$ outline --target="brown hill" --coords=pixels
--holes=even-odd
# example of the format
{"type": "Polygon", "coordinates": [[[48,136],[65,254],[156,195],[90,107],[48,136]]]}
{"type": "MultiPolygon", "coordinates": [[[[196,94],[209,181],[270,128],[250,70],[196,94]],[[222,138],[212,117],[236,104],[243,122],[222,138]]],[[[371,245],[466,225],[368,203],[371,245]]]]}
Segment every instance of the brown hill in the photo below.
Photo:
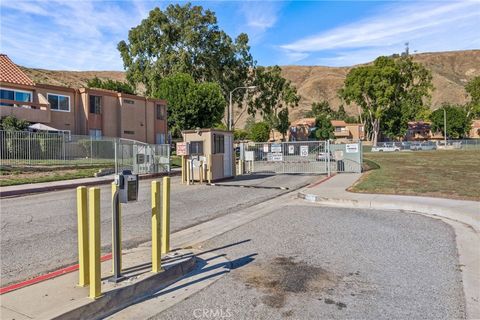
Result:
{"type": "MultiPolygon", "coordinates": [[[[480,50],[441,52],[417,54],[413,56],[414,60],[421,63],[432,72],[435,89],[432,95],[431,108],[435,109],[444,102],[463,104],[467,98],[464,88],[465,84],[475,76],[480,76],[480,50]]],[[[302,117],[310,109],[312,102],[327,100],[336,110],[341,102],[337,95],[338,90],[342,87],[345,78],[351,67],[298,66],[282,66],[282,75],[293,82],[302,98],[298,107],[290,111],[292,121],[302,117]]],[[[124,72],[118,71],[58,71],[26,68],[21,67],[35,82],[78,87],[84,86],[87,80],[96,76],[103,79],[107,78],[124,81],[125,77],[124,72]]],[[[237,127],[242,127],[247,117],[246,113],[237,110],[237,127]]],[[[358,114],[358,109],[346,106],[346,110],[351,114],[358,114]]]]}

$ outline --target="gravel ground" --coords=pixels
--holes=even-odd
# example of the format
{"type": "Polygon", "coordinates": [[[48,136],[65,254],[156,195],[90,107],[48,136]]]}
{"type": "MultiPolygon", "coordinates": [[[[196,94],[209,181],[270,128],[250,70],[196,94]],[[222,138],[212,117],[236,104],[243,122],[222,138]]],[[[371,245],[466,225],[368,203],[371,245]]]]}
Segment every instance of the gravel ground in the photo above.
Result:
{"type": "Polygon", "coordinates": [[[206,289],[160,314],[154,319],[465,319],[465,306],[456,248],[454,231],[443,222],[415,214],[402,212],[331,208],[299,205],[287,207],[204,243],[201,249],[208,250],[219,248],[215,252],[226,255],[232,262],[232,271],[206,289]]]}
{"type": "MultiPolygon", "coordinates": [[[[76,195],[75,190],[64,190],[21,197],[1,199],[0,206],[1,238],[0,243],[1,277],[1,286],[77,262],[77,234],[76,195]]],[[[288,191],[260,187],[287,187],[293,189],[319,179],[319,176],[298,175],[292,176],[279,175],[275,176],[246,176],[223,184],[256,186],[261,188],[247,188],[198,185],[189,186],[181,185],[179,177],[172,177],[171,214],[171,228],[173,232],[252,205],[281,194],[288,191]]],[[[123,205],[122,222],[123,246],[128,249],[151,239],[150,203],[150,181],[140,182],[139,202],[123,205]]],[[[111,194],[109,185],[101,187],[101,222],[102,252],[108,252],[111,244],[111,194]]]]}

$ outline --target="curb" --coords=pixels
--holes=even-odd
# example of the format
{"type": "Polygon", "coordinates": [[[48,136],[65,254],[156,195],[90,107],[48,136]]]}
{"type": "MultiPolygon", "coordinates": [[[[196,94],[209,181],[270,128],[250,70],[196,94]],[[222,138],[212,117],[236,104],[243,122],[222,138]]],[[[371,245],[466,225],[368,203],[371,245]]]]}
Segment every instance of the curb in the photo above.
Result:
{"type": "Polygon", "coordinates": [[[458,209],[454,208],[446,208],[441,206],[423,205],[419,203],[390,203],[379,201],[333,198],[323,197],[313,194],[299,192],[296,197],[307,201],[319,203],[327,205],[348,207],[353,208],[380,209],[378,210],[398,210],[411,211],[445,218],[466,224],[472,227],[476,233],[480,233],[480,222],[468,216],[463,216],[459,220],[458,209]]]}
{"type": "MultiPolygon", "coordinates": [[[[15,190],[5,191],[0,191],[0,198],[6,197],[24,195],[38,193],[54,191],[61,190],[74,189],[80,186],[89,186],[104,185],[112,183],[115,179],[104,179],[99,181],[81,182],[70,182],[73,180],[65,180],[71,183],[66,183],[50,186],[36,187],[34,186],[30,188],[26,189],[15,190]]],[[[180,175],[180,171],[172,171],[169,173],[164,173],[146,174],[140,176],[140,180],[148,179],[165,176],[176,176],[180,175]]]]}
{"type": "Polygon", "coordinates": [[[100,297],[86,304],[69,311],[59,314],[42,315],[41,318],[46,318],[62,320],[73,319],[102,319],[126,307],[142,300],[157,291],[172,284],[182,277],[195,269],[196,265],[196,256],[194,254],[186,260],[166,269],[161,272],[150,276],[133,284],[106,292],[100,297]]]}

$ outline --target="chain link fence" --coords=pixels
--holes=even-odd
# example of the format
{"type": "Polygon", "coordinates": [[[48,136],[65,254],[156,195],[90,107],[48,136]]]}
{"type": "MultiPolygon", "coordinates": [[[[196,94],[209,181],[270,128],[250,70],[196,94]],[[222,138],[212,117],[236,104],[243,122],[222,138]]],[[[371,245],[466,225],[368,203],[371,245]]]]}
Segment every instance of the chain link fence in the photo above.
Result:
{"type": "Polygon", "coordinates": [[[170,172],[170,145],[154,145],[126,139],[102,137],[98,138],[80,135],[72,135],[64,132],[54,133],[18,131],[0,131],[0,166],[65,166],[96,165],[115,168],[116,173],[126,168],[138,173],[170,172]]]}
{"type": "MultiPolygon", "coordinates": [[[[395,142],[391,141],[378,142],[376,146],[393,146],[398,147],[399,151],[416,151],[439,150],[480,150],[480,139],[466,139],[460,140],[447,140],[445,145],[445,140],[423,141],[404,141],[400,142],[396,141],[395,142]]],[[[365,152],[371,152],[373,147],[365,144],[364,143],[363,150],[365,152]]]]}

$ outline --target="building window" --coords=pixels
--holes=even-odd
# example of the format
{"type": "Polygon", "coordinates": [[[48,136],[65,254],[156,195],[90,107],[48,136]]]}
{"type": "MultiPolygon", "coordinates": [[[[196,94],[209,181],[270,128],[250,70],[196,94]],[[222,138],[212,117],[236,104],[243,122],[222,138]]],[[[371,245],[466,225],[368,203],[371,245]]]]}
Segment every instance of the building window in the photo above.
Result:
{"type": "Polygon", "coordinates": [[[343,127],[335,127],[335,132],[339,132],[343,131],[343,127]]]}
{"type": "Polygon", "coordinates": [[[99,96],[90,95],[89,98],[89,109],[90,113],[97,114],[101,114],[101,110],[102,98],[103,97],[99,96]]]}
{"type": "Polygon", "coordinates": [[[191,141],[189,145],[190,145],[190,155],[203,155],[203,141],[191,141]]]}
{"type": "Polygon", "coordinates": [[[102,137],[102,130],[98,129],[90,129],[89,132],[90,137],[91,137],[96,140],[100,140],[102,137]]]}
{"type": "Polygon", "coordinates": [[[156,136],[156,144],[165,144],[165,134],[161,133],[157,133],[156,136]]]}
{"type": "Polygon", "coordinates": [[[124,134],[128,134],[132,135],[136,133],[134,131],[124,130],[124,134]]]}
{"type": "Polygon", "coordinates": [[[224,152],[224,135],[222,135],[214,134],[214,148],[213,153],[216,154],[223,154],[224,152]]]}
{"type": "Polygon", "coordinates": [[[51,110],[67,112],[70,112],[70,97],[68,96],[47,93],[47,98],[50,104],[50,106],[51,110]]]}
{"type": "MultiPolygon", "coordinates": [[[[32,102],[32,92],[28,91],[0,88],[0,99],[11,100],[25,102],[32,102]]],[[[0,103],[0,105],[5,106],[13,106],[13,104],[5,103],[0,103]]]]}
{"type": "Polygon", "coordinates": [[[165,120],[166,116],[166,107],[164,105],[158,104],[156,106],[156,119],[159,120],[165,120]]]}
{"type": "Polygon", "coordinates": [[[135,102],[133,100],[127,99],[123,99],[123,102],[126,104],[134,104],[135,102]]]}

